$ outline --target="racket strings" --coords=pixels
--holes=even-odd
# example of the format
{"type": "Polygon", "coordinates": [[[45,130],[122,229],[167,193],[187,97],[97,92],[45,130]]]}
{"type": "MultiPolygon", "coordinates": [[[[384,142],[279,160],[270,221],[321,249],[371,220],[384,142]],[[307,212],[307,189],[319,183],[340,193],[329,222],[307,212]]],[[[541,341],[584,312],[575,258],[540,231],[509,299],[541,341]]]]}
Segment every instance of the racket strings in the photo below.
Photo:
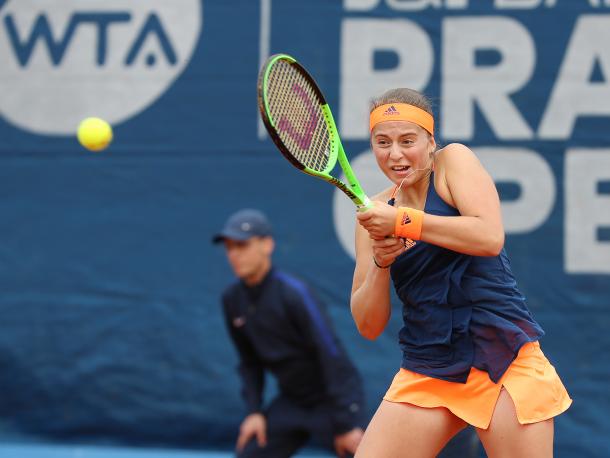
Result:
{"type": "Polygon", "coordinates": [[[307,79],[292,65],[286,61],[278,60],[271,69],[267,85],[267,91],[269,111],[281,139],[295,159],[308,168],[318,171],[324,171],[328,165],[330,154],[330,138],[323,113],[316,92],[307,79]]]}
{"type": "Polygon", "coordinates": [[[301,74],[293,69],[291,65],[285,62],[279,62],[278,69],[278,87],[283,89],[277,93],[282,97],[278,97],[280,111],[275,119],[282,121],[284,125],[280,135],[296,158],[309,168],[319,170],[325,168],[324,157],[319,153],[324,139],[315,134],[319,127],[320,113],[315,112],[311,113],[311,106],[315,107],[315,96],[301,74]],[[299,91],[295,96],[295,88],[299,91]],[[287,130],[290,125],[294,128],[287,130]],[[306,106],[308,100],[310,105],[306,106]]]}

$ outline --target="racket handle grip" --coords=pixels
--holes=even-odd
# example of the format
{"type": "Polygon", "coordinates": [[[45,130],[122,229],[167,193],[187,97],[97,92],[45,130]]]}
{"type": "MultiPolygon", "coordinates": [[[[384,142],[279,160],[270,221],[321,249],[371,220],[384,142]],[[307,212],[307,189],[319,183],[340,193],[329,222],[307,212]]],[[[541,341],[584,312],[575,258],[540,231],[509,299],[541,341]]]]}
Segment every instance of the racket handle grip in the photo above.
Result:
{"type": "Polygon", "coordinates": [[[369,198],[365,196],[365,197],[362,204],[356,206],[358,212],[364,212],[373,207],[373,205],[369,198]]]}

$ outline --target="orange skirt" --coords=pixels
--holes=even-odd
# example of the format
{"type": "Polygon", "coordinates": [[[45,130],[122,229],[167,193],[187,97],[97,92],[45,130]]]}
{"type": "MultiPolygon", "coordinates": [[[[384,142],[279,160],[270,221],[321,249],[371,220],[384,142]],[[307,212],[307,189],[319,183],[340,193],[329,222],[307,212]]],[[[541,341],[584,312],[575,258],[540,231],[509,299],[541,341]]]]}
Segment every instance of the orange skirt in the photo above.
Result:
{"type": "Polygon", "coordinates": [[[516,358],[497,384],[492,382],[486,372],[472,368],[465,384],[445,381],[402,369],[398,372],[383,399],[392,402],[407,403],[426,408],[444,407],[469,424],[482,429],[488,429],[502,386],[508,391],[515,405],[518,421],[522,424],[534,423],[554,417],[565,411],[571,405],[572,401],[555,370],[542,352],[538,342],[526,343],[520,350],[516,358]]]}

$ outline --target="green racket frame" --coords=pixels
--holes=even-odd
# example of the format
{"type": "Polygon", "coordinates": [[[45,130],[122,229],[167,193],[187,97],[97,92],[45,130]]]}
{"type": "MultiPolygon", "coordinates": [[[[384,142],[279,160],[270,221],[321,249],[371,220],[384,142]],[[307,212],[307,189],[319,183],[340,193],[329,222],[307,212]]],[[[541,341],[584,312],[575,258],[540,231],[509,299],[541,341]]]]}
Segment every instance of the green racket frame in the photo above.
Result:
{"type": "Polygon", "coordinates": [[[264,124],[271,138],[283,155],[296,167],[303,172],[331,183],[342,191],[350,198],[360,211],[364,211],[372,206],[371,202],[362,189],[350,165],[342,145],[332,113],[329,106],[315,81],[303,67],[292,57],[286,54],[275,54],[268,59],[261,70],[258,81],[258,104],[264,124]],[[319,99],[319,103],[328,129],[330,144],[329,157],[326,167],[320,171],[309,168],[294,157],[279,136],[276,125],[270,114],[268,102],[266,95],[267,82],[271,68],[277,60],[287,60],[308,81],[319,99]],[[335,167],[337,160],[346,178],[347,184],[330,174],[331,170],[335,167]]]}

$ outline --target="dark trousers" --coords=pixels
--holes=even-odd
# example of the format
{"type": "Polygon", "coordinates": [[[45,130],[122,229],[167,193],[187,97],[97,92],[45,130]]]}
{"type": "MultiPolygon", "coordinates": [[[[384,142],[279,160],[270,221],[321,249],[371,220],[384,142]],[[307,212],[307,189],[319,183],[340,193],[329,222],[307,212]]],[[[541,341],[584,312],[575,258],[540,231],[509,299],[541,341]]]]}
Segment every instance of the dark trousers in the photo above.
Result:
{"type": "MultiPolygon", "coordinates": [[[[258,446],[256,438],[252,438],[241,453],[236,456],[240,458],[288,458],[294,455],[297,451],[311,440],[312,444],[326,449],[334,455],[334,436],[332,432],[331,412],[328,406],[321,405],[311,408],[300,407],[286,398],[279,397],[274,400],[265,413],[267,421],[267,445],[262,448],[258,446]]],[[[457,434],[447,445],[437,458],[475,458],[479,456],[479,441],[473,429],[469,427],[457,434]]]]}
{"type": "Polygon", "coordinates": [[[242,452],[236,456],[240,458],[288,458],[292,456],[302,447],[311,440],[313,445],[321,446],[334,453],[334,439],[331,420],[331,411],[327,405],[319,405],[307,408],[298,405],[286,398],[280,396],[273,401],[265,413],[267,424],[267,446],[260,448],[255,437],[250,440],[242,452]]]}

